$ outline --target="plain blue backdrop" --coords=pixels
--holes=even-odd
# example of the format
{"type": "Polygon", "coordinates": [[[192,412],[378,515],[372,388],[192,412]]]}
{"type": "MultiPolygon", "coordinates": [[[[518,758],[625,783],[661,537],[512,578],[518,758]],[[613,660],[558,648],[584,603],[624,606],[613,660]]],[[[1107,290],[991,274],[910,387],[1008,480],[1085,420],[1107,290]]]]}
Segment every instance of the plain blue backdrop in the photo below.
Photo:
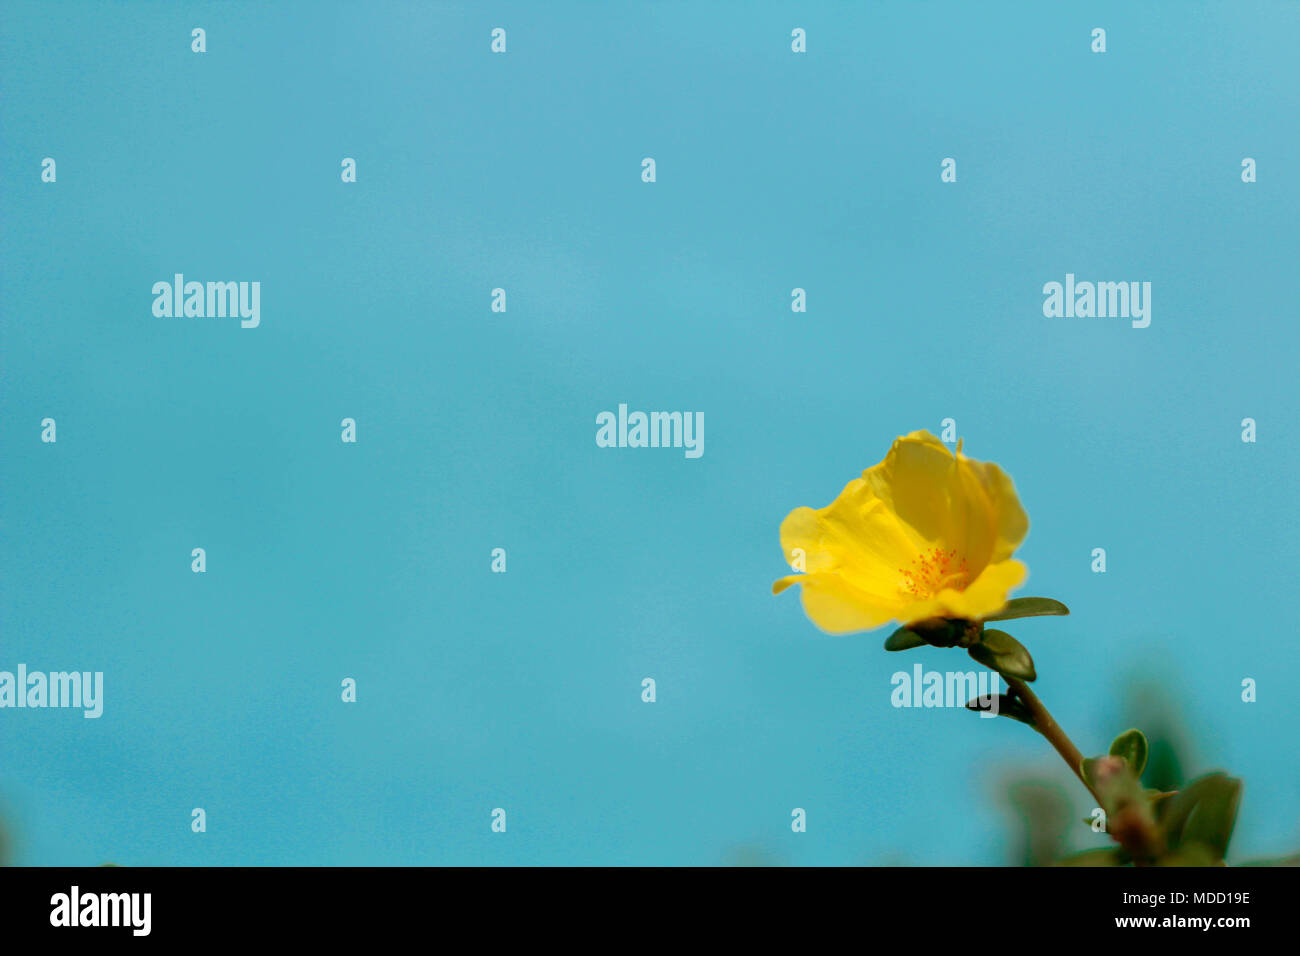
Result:
{"type": "MultiPolygon", "coordinates": [[[[716,864],[746,852],[796,864],[1003,862],[1008,841],[994,791],[1004,768],[1027,765],[1072,786],[1056,755],[1021,725],[950,710],[894,710],[889,675],[913,660],[881,650],[883,633],[827,638],[770,581],[786,572],[776,529],[793,506],[824,506],[899,434],[955,418],[968,455],[998,462],[1013,476],[1031,521],[1024,593],[1064,599],[1075,614],[1008,627],[1035,653],[1041,695],[1085,751],[1101,752],[1119,727],[1123,679],[1143,668],[1170,686],[1197,745],[1191,773],[1222,767],[1246,780],[1233,859],[1293,851],[1300,842],[1300,658],[1293,619],[1297,552],[1297,216],[1300,212],[1300,8],[1294,4],[64,3],[6,2],[0,23],[2,294],[0,669],[103,670],[106,712],[0,710],[0,807],[22,864],[716,864]],[[595,414],[618,406],[704,412],[706,454],[597,448],[595,414]],[[1043,317],[1041,287],[1070,271],[1083,279],[1152,281],[1152,323],[1043,317]],[[178,271],[192,279],[261,281],[262,323],[153,317],[151,286],[178,271]],[[489,572],[492,548],[508,549],[508,573],[489,572]],[[191,548],[207,549],[207,574],[190,573],[191,548]],[[490,832],[492,808],[508,809],[508,833],[490,832]],[[342,418],[357,419],[358,444],[340,442],[342,418]],[[1090,572],[1092,548],[1107,548],[1108,573],[1090,572]],[[341,158],[357,159],[358,182],[340,182],[341,158]],[[57,444],[40,442],[42,418],[58,420],[57,444]],[[958,182],[940,182],[942,158],[958,160],[958,182]],[[1241,182],[1242,157],[1258,161],[1258,183],[1241,182]],[[190,52],[191,28],[207,30],[207,53],[190,52]],[[790,52],[792,28],[807,30],[808,53],[790,52]],[[1242,418],[1258,420],[1258,443],[1241,442],[1242,418]],[[508,313],[489,310],[494,287],[507,288],[508,313]],[[191,833],[191,808],[206,809],[208,832],[191,833]],[[1108,29],[1108,52],[1090,52],[1095,26],[1108,29]],[[496,26],[507,29],[507,54],[488,50],[496,26]],[[793,807],[807,809],[808,832],[791,833],[793,807]],[[1240,702],[1244,677],[1258,680],[1258,702],[1240,702]],[[791,312],[792,288],[807,289],[808,312],[791,312]],[[657,679],[658,702],[641,702],[642,678],[657,679]],[[358,703],[339,701],[347,676],[358,680],[358,703]],[[39,180],[45,156],[57,160],[57,183],[39,180]],[[657,183],[640,181],[645,156],[657,159],[657,183]]],[[[959,652],[912,651],[929,668],[969,667],[959,652]]]]}

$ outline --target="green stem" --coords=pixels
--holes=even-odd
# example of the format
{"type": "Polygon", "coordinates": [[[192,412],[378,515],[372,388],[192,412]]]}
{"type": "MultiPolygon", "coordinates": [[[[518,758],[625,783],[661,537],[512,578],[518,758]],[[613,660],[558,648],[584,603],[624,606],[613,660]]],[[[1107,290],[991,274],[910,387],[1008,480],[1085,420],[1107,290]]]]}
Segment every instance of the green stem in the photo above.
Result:
{"type": "Polygon", "coordinates": [[[1037,697],[1022,680],[1004,674],[1003,676],[1013,694],[1022,701],[1033,717],[1036,729],[1050,742],[1076,776],[1096,799],[1100,801],[1092,787],[1082,775],[1081,766],[1083,755],[1037,697]]]}
{"type": "MultiPolygon", "coordinates": [[[[1010,690],[1025,706],[1033,718],[1036,728],[1053,746],[1101,807],[1102,801],[1093,787],[1082,774],[1082,754],[1039,699],[1022,680],[1003,674],[1010,690]]],[[[1136,866],[1146,866],[1163,852],[1163,840],[1148,816],[1131,817],[1128,825],[1122,827],[1118,836],[1108,823],[1108,831],[1131,855],[1136,866]]]]}

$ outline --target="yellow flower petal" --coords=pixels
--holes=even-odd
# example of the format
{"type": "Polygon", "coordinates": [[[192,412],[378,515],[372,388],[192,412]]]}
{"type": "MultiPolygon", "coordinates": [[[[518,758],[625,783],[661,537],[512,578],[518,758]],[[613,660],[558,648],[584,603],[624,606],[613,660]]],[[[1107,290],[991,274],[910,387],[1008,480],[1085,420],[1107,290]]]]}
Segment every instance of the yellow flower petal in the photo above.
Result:
{"type": "Polygon", "coordinates": [[[826,508],[815,510],[807,507],[795,509],[783,522],[780,531],[782,546],[788,561],[794,566],[796,552],[803,552],[804,570],[809,573],[830,572],[841,574],[854,587],[882,601],[893,601],[896,597],[892,580],[900,566],[907,565],[920,543],[860,478],[849,483],[837,498],[826,508]]]}
{"type": "Polygon", "coordinates": [[[893,604],[880,602],[866,593],[856,590],[841,576],[830,572],[791,576],[785,580],[802,585],[802,605],[807,616],[822,630],[832,634],[841,634],[874,629],[888,622],[893,617],[893,604]]]}
{"type": "Polygon", "coordinates": [[[913,602],[902,608],[894,617],[901,625],[936,617],[979,620],[1002,609],[1006,605],[1008,592],[1023,582],[1027,574],[1027,567],[1014,559],[988,566],[969,586],[962,590],[945,589],[929,598],[913,602]]]}
{"type": "Polygon", "coordinates": [[[959,469],[964,483],[978,485],[989,505],[993,518],[992,528],[993,539],[989,563],[1005,561],[1023,541],[1028,532],[1028,518],[1020,503],[1011,479],[994,463],[976,461],[958,453],[959,469]]]}
{"type": "Polygon", "coordinates": [[[810,619],[825,631],[840,633],[871,629],[893,620],[907,623],[935,616],[977,620],[1004,607],[1009,591],[1024,580],[1026,567],[1009,558],[1028,532],[1028,521],[1009,478],[998,466],[953,453],[929,432],[919,431],[897,438],[885,459],[848,484],[832,503],[823,509],[797,508],[782,523],[780,537],[788,562],[800,573],[782,578],[772,585],[775,594],[798,582],[803,588],[803,606],[810,619]]]}
{"type": "Polygon", "coordinates": [[[979,574],[994,551],[995,534],[991,501],[980,478],[961,466],[961,460],[928,431],[918,431],[897,439],[883,462],[865,471],[862,476],[879,498],[927,543],[954,550],[966,559],[973,574],[979,574]]]}
{"type": "Polygon", "coordinates": [[[963,600],[963,613],[959,616],[972,620],[981,619],[1003,609],[1008,601],[1008,593],[1024,582],[1028,572],[1027,567],[1018,560],[1010,559],[991,564],[969,585],[961,593],[963,600]]]}

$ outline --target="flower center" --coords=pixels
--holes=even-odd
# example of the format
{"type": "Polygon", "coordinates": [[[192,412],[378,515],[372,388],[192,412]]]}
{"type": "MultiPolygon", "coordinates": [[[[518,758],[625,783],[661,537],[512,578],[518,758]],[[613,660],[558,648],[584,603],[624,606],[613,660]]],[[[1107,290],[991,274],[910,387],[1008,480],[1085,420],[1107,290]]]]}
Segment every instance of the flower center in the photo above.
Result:
{"type": "Polygon", "coordinates": [[[910,594],[922,599],[931,597],[946,588],[963,591],[969,582],[969,572],[966,559],[957,555],[955,549],[949,550],[935,547],[916,556],[910,568],[898,568],[902,578],[900,589],[903,593],[910,594]]]}

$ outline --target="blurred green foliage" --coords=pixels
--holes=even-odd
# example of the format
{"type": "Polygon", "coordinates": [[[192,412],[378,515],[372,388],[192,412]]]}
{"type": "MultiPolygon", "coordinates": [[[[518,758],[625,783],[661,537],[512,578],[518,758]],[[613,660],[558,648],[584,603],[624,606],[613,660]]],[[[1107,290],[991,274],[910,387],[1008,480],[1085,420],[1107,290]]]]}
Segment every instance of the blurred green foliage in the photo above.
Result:
{"type": "MultiPolygon", "coordinates": [[[[1018,866],[1051,866],[1075,852],[1110,849],[1111,841],[1102,834],[1093,832],[1079,810],[1081,792],[1076,782],[1055,771],[1025,770],[1007,773],[997,782],[998,801],[1010,821],[1007,863],[1018,866]]],[[[1191,759],[1188,730],[1174,699],[1165,689],[1164,683],[1146,676],[1128,680],[1123,689],[1118,713],[1105,721],[1106,726],[1143,728],[1146,739],[1145,767],[1140,772],[1145,786],[1151,789],[1176,790],[1184,783],[1183,764],[1191,759]]]]}
{"type": "MultiPolygon", "coordinates": [[[[1142,728],[1146,735],[1128,730],[1115,739],[1110,754],[1122,756],[1136,771],[1148,793],[1159,791],[1170,794],[1154,803],[1159,830],[1166,841],[1160,865],[1215,865],[1223,856],[1234,824],[1241,783],[1221,773],[1207,773],[1189,782],[1183,768],[1197,764],[1183,714],[1168,688],[1174,681],[1153,679],[1148,673],[1125,684],[1118,715],[1107,724],[1142,728]]],[[[1034,770],[1007,773],[998,784],[999,800],[1012,822],[1008,842],[1010,864],[1024,866],[1056,865],[1066,859],[1074,865],[1113,865],[1126,859],[1125,853],[1088,826],[1088,821],[1070,809],[1078,806],[1079,796],[1059,774],[1046,776],[1034,770]]],[[[1249,862],[1236,865],[1300,865],[1300,853],[1264,861],[1249,862]]]]}

